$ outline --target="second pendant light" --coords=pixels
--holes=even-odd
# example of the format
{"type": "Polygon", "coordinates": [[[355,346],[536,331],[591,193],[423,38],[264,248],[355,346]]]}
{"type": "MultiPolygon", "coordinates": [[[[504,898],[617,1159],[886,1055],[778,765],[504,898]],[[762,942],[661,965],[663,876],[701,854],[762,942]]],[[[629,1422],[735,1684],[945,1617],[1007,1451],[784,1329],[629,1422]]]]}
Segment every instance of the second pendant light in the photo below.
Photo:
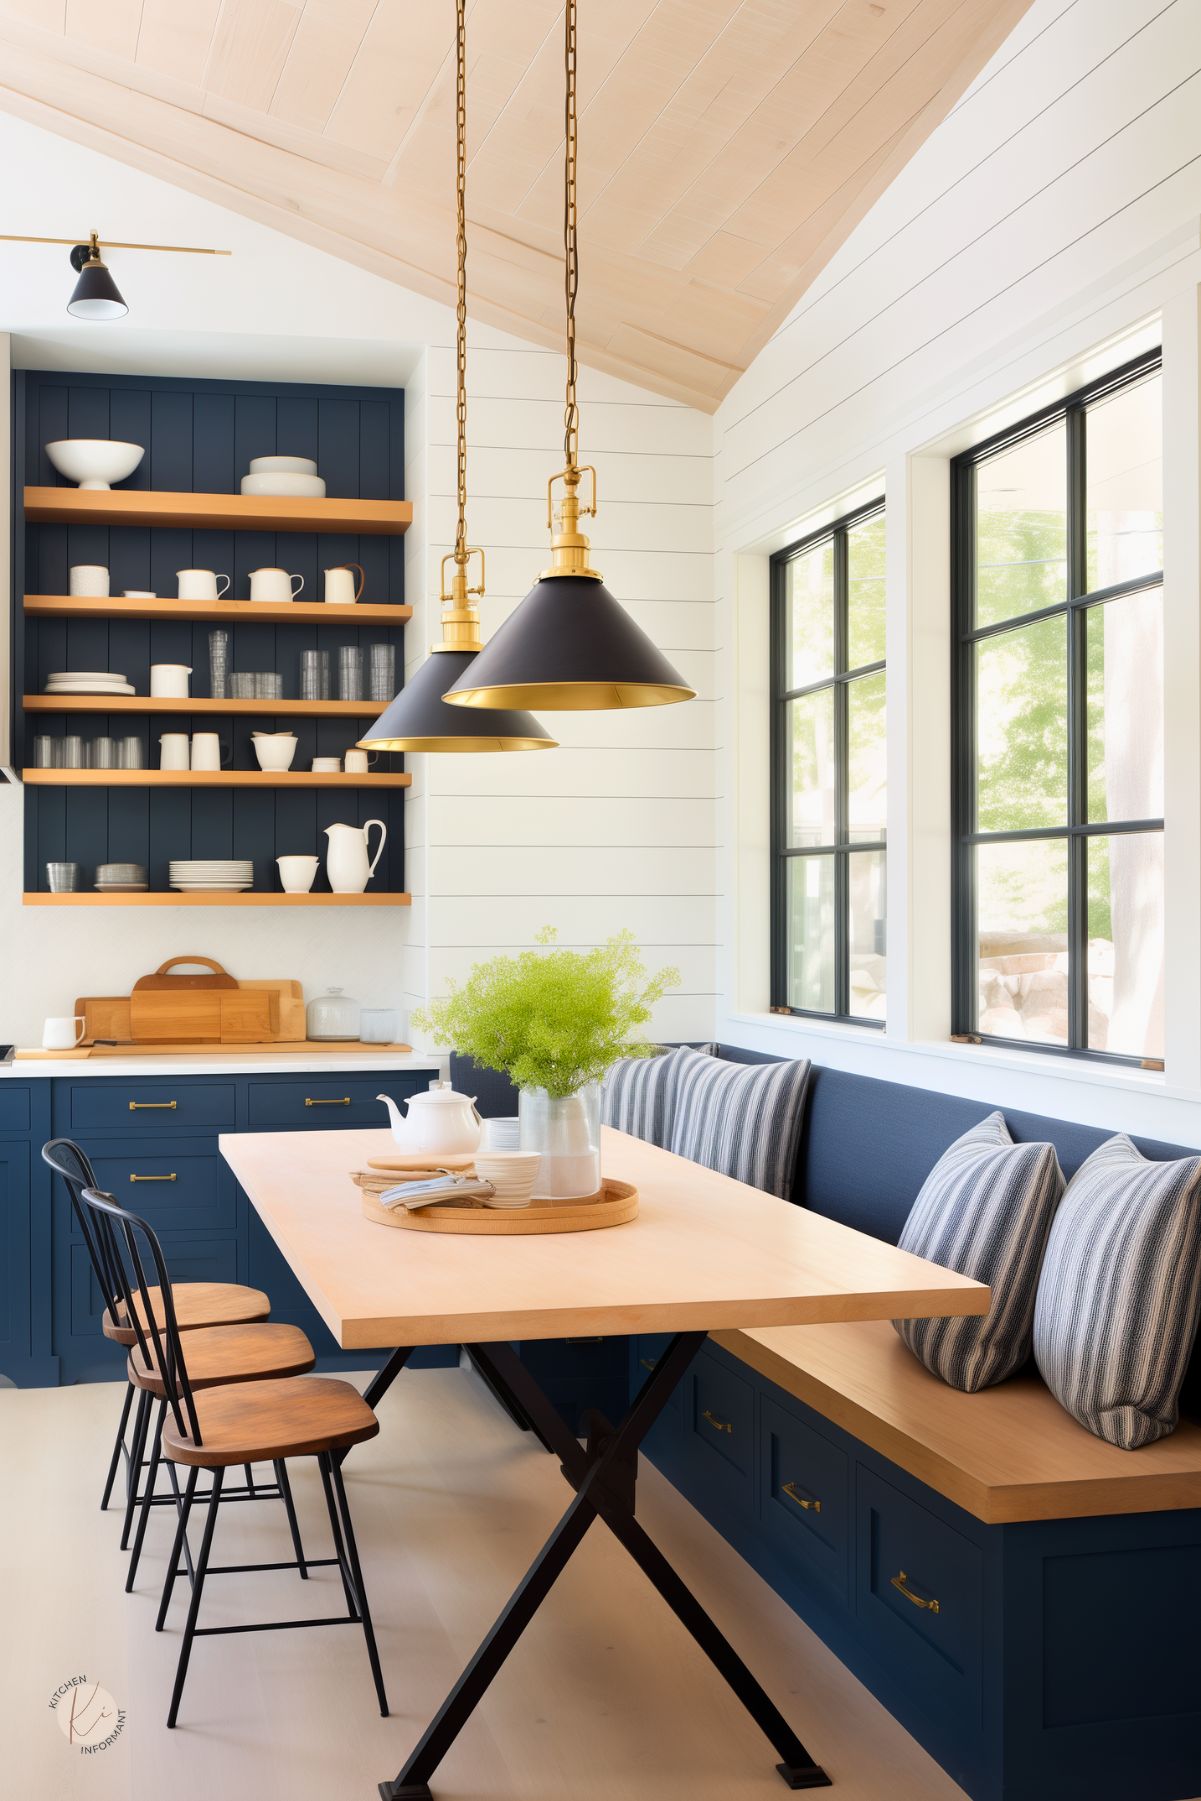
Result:
{"type": "Polygon", "coordinates": [[[442,639],[360,742],[362,748],[393,751],[456,752],[512,751],[555,747],[555,740],[532,714],[504,704],[469,713],[445,703],[444,693],[468,670],[483,647],[476,598],[484,594],[485,562],[483,550],[467,545],[466,397],[466,0],[457,0],[456,117],[456,260],[457,268],[456,355],[457,520],[454,550],[442,559],[440,590],[442,639]],[[479,557],[479,582],[472,586],[469,576],[470,563],[479,557]],[[453,566],[448,585],[447,566],[453,566]]]}

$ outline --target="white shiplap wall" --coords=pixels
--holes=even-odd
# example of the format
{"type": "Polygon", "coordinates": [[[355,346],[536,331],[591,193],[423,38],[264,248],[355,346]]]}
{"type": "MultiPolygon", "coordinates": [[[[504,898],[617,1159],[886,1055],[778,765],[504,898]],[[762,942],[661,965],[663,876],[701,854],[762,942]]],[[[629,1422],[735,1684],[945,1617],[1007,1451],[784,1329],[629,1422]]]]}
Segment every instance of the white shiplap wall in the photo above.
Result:
{"type": "MultiPolygon", "coordinates": [[[[547,715],[562,748],[530,753],[415,757],[409,852],[415,903],[409,957],[415,970],[419,934],[431,994],[496,950],[526,947],[543,924],[557,926],[561,944],[586,948],[626,925],[636,933],[651,968],[670,962],[682,968],[682,987],[662,1002],[653,1027],[662,1037],[699,1037],[710,1030],[714,1004],[716,894],[714,809],[716,680],[712,632],[712,423],[709,417],[606,376],[581,372],[581,457],[597,466],[601,510],[592,530],[594,560],[609,586],[699,691],[693,703],[626,712],[547,715]]],[[[549,559],[544,486],[562,459],[562,357],[473,325],[469,361],[469,537],[487,550],[488,593],[482,609],[485,637],[515,608],[549,559]]],[[[413,400],[427,417],[429,458],[422,476],[427,533],[423,547],[424,584],[411,569],[408,595],[425,613],[409,630],[409,673],[436,631],[437,566],[454,539],[454,355],[450,337],[427,352],[422,393],[413,400]]]]}
{"type": "Polygon", "coordinates": [[[1201,9],[1196,0],[1037,0],[1017,30],[841,250],[718,410],[715,451],[716,627],[719,666],[737,671],[719,721],[719,1036],[884,1076],[1104,1122],[1120,1104],[1123,1124],[1201,1144],[1201,1058],[1195,994],[1177,992],[1166,1079],[949,1046],[947,456],[997,425],[1008,403],[1013,418],[1127,355],[1141,325],[1144,342],[1164,341],[1166,388],[1177,396],[1168,426],[1167,624],[1170,643],[1168,745],[1178,798],[1168,806],[1170,967],[1193,977],[1197,971],[1195,868],[1201,822],[1193,793],[1201,687],[1196,652],[1196,487],[1172,481],[1171,470],[1197,467],[1196,331],[1201,201],[1201,9]],[[889,529],[889,1024],[887,1034],[771,1017],[768,998],[766,611],[767,555],[845,499],[887,488],[889,529]]]}

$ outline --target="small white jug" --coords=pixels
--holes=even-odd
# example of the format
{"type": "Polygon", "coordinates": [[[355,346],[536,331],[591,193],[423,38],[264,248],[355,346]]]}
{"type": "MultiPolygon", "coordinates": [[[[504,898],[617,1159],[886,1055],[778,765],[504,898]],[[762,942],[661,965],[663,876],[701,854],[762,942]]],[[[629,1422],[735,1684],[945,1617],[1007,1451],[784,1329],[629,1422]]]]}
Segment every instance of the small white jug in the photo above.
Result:
{"type": "Polygon", "coordinates": [[[304,589],[304,576],[299,574],[289,574],[285,569],[274,567],[264,567],[250,572],[250,601],[278,604],[290,603],[304,589]]]}
{"type": "Polygon", "coordinates": [[[380,860],[387,839],[387,828],[382,820],[370,820],[363,826],[335,824],[325,828],[329,843],[326,859],[327,874],[332,891],[336,893],[360,893],[364,891],[380,860]],[[379,828],[380,837],[374,858],[369,858],[368,833],[373,825],[379,828]]]}
{"type": "Polygon", "coordinates": [[[325,602],[331,604],[352,604],[360,599],[365,583],[365,574],[362,566],[355,562],[325,569],[325,602]],[[358,575],[357,586],[353,575],[356,570],[358,575]]]}

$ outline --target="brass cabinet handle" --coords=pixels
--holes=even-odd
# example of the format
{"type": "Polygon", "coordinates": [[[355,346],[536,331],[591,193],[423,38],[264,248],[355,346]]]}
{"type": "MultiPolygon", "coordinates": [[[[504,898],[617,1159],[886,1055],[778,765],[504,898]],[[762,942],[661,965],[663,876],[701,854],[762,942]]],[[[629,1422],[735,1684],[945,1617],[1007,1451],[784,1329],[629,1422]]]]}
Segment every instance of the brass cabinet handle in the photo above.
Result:
{"type": "Polygon", "coordinates": [[[702,1416],[715,1430],[732,1435],[734,1428],[732,1423],[721,1420],[708,1409],[704,1409],[702,1416]]]}
{"type": "Polygon", "coordinates": [[[891,1585],[916,1607],[937,1614],[941,1611],[938,1598],[924,1598],[913,1591],[908,1585],[907,1573],[902,1569],[890,1579],[891,1585]]]}
{"type": "Polygon", "coordinates": [[[822,1503],[820,1499],[805,1495],[800,1493],[795,1482],[790,1481],[782,1485],[782,1492],[804,1510],[818,1513],[822,1512],[822,1503]]]}
{"type": "Polygon", "coordinates": [[[128,1105],[130,1111],[143,1110],[177,1110],[177,1100],[173,1099],[169,1101],[150,1103],[131,1100],[128,1105]]]}
{"type": "Polygon", "coordinates": [[[149,1182],[174,1182],[178,1179],[176,1171],[168,1174],[147,1175],[131,1173],[129,1177],[130,1183],[149,1182]]]}
{"type": "Polygon", "coordinates": [[[351,1097],[345,1096],[336,1098],[323,1098],[305,1097],[304,1104],[306,1108],[325,1105],[336,1106],[336,1105],[347,1106],[351,1105],[351,1097]]]}
{"type": "Polygon", "coordinates": [[[639,1362],[640,1366],[649,1372],[653,1372],[657,1367],[657,1360],[640,1357],[639,1362]]]}

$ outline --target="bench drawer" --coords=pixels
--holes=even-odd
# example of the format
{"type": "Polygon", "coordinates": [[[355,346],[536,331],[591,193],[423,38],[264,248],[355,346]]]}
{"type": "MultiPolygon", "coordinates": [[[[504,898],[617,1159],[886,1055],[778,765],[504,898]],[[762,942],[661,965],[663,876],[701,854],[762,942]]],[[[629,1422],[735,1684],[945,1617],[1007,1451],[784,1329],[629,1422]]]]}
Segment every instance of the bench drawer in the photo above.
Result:
{"type": "Polygon", "coordinates": [[[226,1128],[236,1124],[236,1093],[234,1083],[185,1078],[112,1082],[97,1078],[69,1083],[66,1099],[66,1116],[72,1133],[111,1132],[120,1134],[226,1128]]]}
{"type": "MultiPolygon", "coordinates": [[[[115,1195],[119,1202],[146,1219],[157,1232],[215,1230],[229,1233],[237,1230],[237,1193],[233,1175],[210,1141],[168,1142],[157,1140],[109,1145],[105,1142],[95,1147],[92,1161],[101,1187],[115,1195]]],[[[73,1237],[79,1236],[78,1224],[73,1221],[73,1237]]]]}
{"type": "Polygon", "coordinates": [[[816,1577],[844,1603],[848,1596],[851,1462],[846,1453],[798,1416],[763,1395],[760,1401],[759,1435],[761,1522],[764,1541],[788,1570],[802,1577],[816,1577]]]}
{"type": "Polygon", "coordinates": [[[695,1493],[707,1495],[731,1508],[750,1510],[753,1490],[755,1395],[752,1386],[709,1351],[703,1349],[683,1380],[683,1411],[684,1451],[690,1471],[690,1489],[695,1493]]]}
{"type": "Polygon", "coordinates": [[[9,1078],[0,1078],[0,1134],[25,1133],[31,1129],[31,1098],[29,1088],[11,1085],[9,1078]]]}
{"type": "Polygon", "coordinates": [[[896,1682],[912,1690],[915,1700],[929,1713],[953,1708],[963,1718],[980,1719],[983,1615],[983,1560],[980,1548],[939,1517],[861,1464],[857,1466],[857,1544],[856,1609],[868,1632],[869,1646],[881,1655],[896,1682]]]}
{"type": "Polygon", "coordinates": [[[297,1129],[326,1129],[342,1126],[387,1126],[387,1113],[377,1097],[383,1091],[399,1101],[428,1087],[433,1071],[399,1075],[386,1072],[364,1077],[356,1075],[312,1075],[279,1079],[256,1079],[249,1082],[248,1123],[250,1130],[297,1129]]]}

